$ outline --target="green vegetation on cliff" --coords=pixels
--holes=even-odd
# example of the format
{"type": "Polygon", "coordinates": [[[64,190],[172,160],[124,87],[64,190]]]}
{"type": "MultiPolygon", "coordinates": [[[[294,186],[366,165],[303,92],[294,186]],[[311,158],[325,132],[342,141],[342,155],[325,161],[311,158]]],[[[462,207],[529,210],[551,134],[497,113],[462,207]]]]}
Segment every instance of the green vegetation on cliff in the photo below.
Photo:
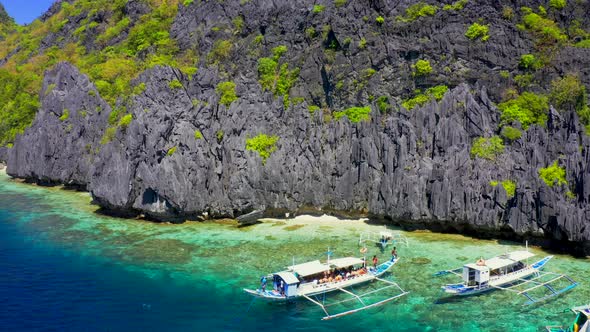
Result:
{"type": "Polygon", "coordinates": [[[234,101],[238,98],[236,94],[235,88],[236,86],[234,82],[229,81],[227,82],[222,82],[217,85],[216,90],[217,92],[220,96],[220,103],[226,106],[227,107],[229,107],[233,101],[234,101]]]}
{"type": "Polygon", "coordinates": [[[432,68],[430,62],[427,60],[419,60],[414,64],[412,65],[413,73],[413,75],[417,77],[421,76],[425,76],[431,73],[432,72],[432,68]]]}
{"type": "Polygon", "coordinates": [[[547,97],[529,92],[525,92],[515,98],[499,104],[498,106],[502,112],[501,119],[503,124],[508,124],[519,121],[525,131],[531,124],[545,125],[548,115],[549,106],[547,97]]]}
{"type": "Polygon", "coordinates": [[[333,116],[336,121],[343,117],[347,117],[352,123],[357,123],[363,121],[370,121],[370,114],[371,110],[369,105],[364,107],[352,107],[338,112],[334,112],[333,116]]]}
{"type": "Polygon", "coordinates": [[[269,136],[265,134],[260,134],[254,137],[246,139],[246,150],[250,151],[254,151],[258,153],[262,159],[262,163],[265,164],[267,160],[274,151],[276,151],[276,144],[279,139],[279,136],[269,136]]]}
{"type": "Polygon", "coordinates": [[[481,39],[479,40],[486,42],[489,38],[489,26],[487,25],[480,24],[476,22],[469,26],[465,34],[465,36],[471,40],[472,40],[481,39]]]}
{"type": "Polygon", "coordinates": [[[539,176],[549,187],[553,187],[555,184],[560,185],[567,184],[565,167],[558,166],[557,160],[551,165],[547,167],[539,169],[539,176]]]}
{"type": "Polygon", "coordinates": [[[577,75],[569,74],[560,79],[556,79],[552,81],[552,86],[549,98],[552,104],[559,109],[566,111],[575,110],[580,120],[586,127],[586,132],[590,134],[590,106],[588,106],[588,95],[584,86],[577,75]]]}
{"type": "Polygon", "coordinates": [[[436,14],[438,7],[433,5],[430,5],[424,2],[420,2],[410,6],[405,10],[405,15],[397,17],[397,20],[403,22],[413,22],[421,17],[432,16],[436,14]]]}
{"type": "Polygon", "coordinates": [[[448,91],[448,87],[445,85],[439,85],[428,89],[423,93],[418,92],[415,96],[409,99],[405,100],[401,105],[408,110],[412,110],[416,107],[425,105],[428,102],[432,100],[440,101],[444,96],[444,94],[448,91]]]}
{"type": "Polygon", "coordinates": [[[280,59],[287,51],[287,47],[283,45],[275,47],[272,51],[273,55],[272,57],[265,57],[258,60],[258,67],[259,81],[263,89],[266,90],[272,91],[276,97],[282,96],[285,107],[290,106],[289,92],[299,75],[299,69],[297,68],[289,71],[289,64],[287,63],[280,64],[280,59]]]}
{"type": "Polygon", "coordinates": [[[59,11],[44,22],[37,20],[25,27],[20,27],[5,40],[0,42],[0,59],[14,52],[0,69],[0,98],[0,146],[8,144],[31,123],[39,106],[38,98],[44,71],[52,67],[60,61],[68,61],[76,66],[84,73],[89,75],[99,91],[101,97],[114,106],[118,98],[125,98],[133,93],[130,83],[139,73],[155,65],[169,65],[178,67],[184,72],[194,72],[193,55],[192,50],[181,53],[168,32],[177,12],[178,0],[145,0],[150,8],[150,12],[140,17],[137,22],[133,22],[123,13],[127,0],[77,0],[74,5],[64,1],[59,11]],[[42,40],[48,36],[57,33],[74,22],[69,18],[83,16],[77,23],[78,27],[71,40],[62,47],[52,46],[46,49],[40,48],[42,40]],[[104,29],[96,38],[95,43],[104,47],[89,53],[82,45],[88,35],[87,31],[104,29]],[[101,23],[98,11],[102,12],[107,21],[101,23]],[[113,44],[111,40],[126,36],[123,40],[113,44]]]}
{"type": "Polygon", "coordinates": [[[474,140],[470,153],[473,158],[481,158],[489,160],[495,160],[500,154],[504,152],[505,147],[503,142],[501,138],[497,136],[494,136],[490,138],[480,137],[474,140]]]}
{"type": "MultiPolygon", "coordinates": [[[[454,86],[468,79],[479,79],[475,68],[464,68],[464,63],[474,63],[467,55],[457,58],[428,47],[404,54],[400,64],[400,82],[413,75],[412,86],[395,90],[377,89],[378,80],[391,80],[389,64],[367,55],[381,47],[375,36],[382,33],[384,38],[393,38],[386,29],[399,27],[419,29],[420,23],[410,23],[426,18],[444,29],[441,17],[455,16],[467,30],[464,35],[469,39],[484,41],[497,31],[509,31],[491,18],[465,17],[466,13],[474,10],[467,0],[432,2],[421,1],[406,7],[396,8],[394,13],[376,10],[357,17],[364,30],[356,35],[325,21],[326,16],[349,10],[353,3],[347,0],[319,1],[306,9],[311,21],[300,29],[305,45],[274,33],[277,24],[271,23],[268,32],[252,27],[247,14],[241,12],[225,17],[213,27],[200,26],[188,32],[190,42],[183,41],[173,27],[173,23],[186,11],[194,10],[210,2],[183,0],[77,0],[61,2],[43,21],[37,20],[26,26],[18,26],[0,7],[0,146],[11,144],[16,136],[30,125],[40,104],[39,99],[44,72],[54,67],[59,61],[68,61],[89,77],[99,92],[88,94],[104,99],[112,108],[129,106],[134,96],[144,92],[147,86],[138,80],[139,74],[155,66],[169,66],[177,68],[178,78],[169,82],[172,89],[188,88],[198,66],[217,69],[216,82],[226,82],[217,86],[220,104],[228,106],[238,97],[230,85],[236,74],[247,71],[243,64],[233,61],[238,57],[249,59],[263,90],[271,91],[275,97],[282,97],[285,108],[300,102],[318,105],[327,110],[340,110],[352,105],[372,104],[385,115],[401,103],[407,110],[424,105],[431,100],[440,100],[448,88],[441,83],[449,82],[454,86]],[[318,45],[324,51],[311,62],[306,62],[311,54],[301,49],[313,50],[318,45]],[[303,87],[295,86],[300,76],[300,68],[305,69],[303,87]],[[346,72],[344,63],[354,64],[353,69],[346,72]],[[391,22],[390,15],[397,15],[397,22],[391,22]],[[403,93],[416,89],[412,97],[403,93]],[[311,92],[305,88],[316,84],[311,92]],[[365,56],[368,61],[355,61],[365,56]]],[[[544,125],[547,118],[549,102],[561,111],[575,110],[583,124],[590,130],[590,113],[584,83],[567,75],[548,86],[554,75],[545,80],[540,79],[545,70],[557,66],[558,46],[590,47],[590,30],[587,22],[578,13],[580,4],[563,0],[552,0],[528,7],[514,7],[507,5],[497,9],[504,25],[516,25],[525,32],[518,38],[534,40],[535,49],[522,49],[519,68],[505,68],[507,88],[518,88],[519,93],[503,99],[491,94],[501,105],[503,125],[520,122],[524,131],[532,124],[544,125]]],[[[417,38],[418,43],[433,46],[439,42],[434,34],[417,38]]],[[[506,140],[515,140],[518,132],[508,129],[501,132],[506,140]]],[[[119,113],[111,127],[117,127],[123,115],[119,113]]],[[[344,116],[342,111],[332,113],[338,118],[344,116]]],[[[55,86],[43,92],[48,96],[55,86]]],[[[460,31],[457,40],[465,40],[460,31]]],[[[112,129],[106,137],[114,137],[112,129]]],[[[219,1],[218,6],[230,5],[219,1]]],[[[248,1],[239,3],[245,8],[248,1]]]]}

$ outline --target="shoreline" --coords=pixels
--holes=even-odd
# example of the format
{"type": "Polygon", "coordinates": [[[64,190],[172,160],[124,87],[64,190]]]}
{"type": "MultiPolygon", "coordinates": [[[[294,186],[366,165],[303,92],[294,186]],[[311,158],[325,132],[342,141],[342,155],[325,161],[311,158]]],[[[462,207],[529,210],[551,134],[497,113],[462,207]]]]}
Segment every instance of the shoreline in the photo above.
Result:
{"type": "MultiPolygon", "coordinates": [[[[530,245],[539,247],[553,252],[566,254],[577,258],[590,257],[589,253],[590,243],[565,241],[560,241],[537,234],[519,234],[509,230],[481,229],[466,223],[448,223],[436,220],[394,220],[385,216],[380,216],[343,211],[336,211],[324,209],[304,207],[294,211],[281,213],[272,210],[265,211],[264,215],[257,223],[247,224],[240,224],[237,218],[229,218],[235,221],[237,227],[247,228],[266,221],[300,221],[304,223],[330,223],[339,222],[348,224],[357,222],[372,225],[392,226],[408,232],[429,232],[441,234],[455,234],[474,238],[480,240],[489,240],[517,242],[523,242],[528,241],[530,245]]],[[[94,212],[98,215],[113,217],[128,220],[140,220],[153,223],[185,224],[195,222],[214,222],[228,220],[228,218],[210,218],[202,220],[184,219],[180,222],[176,220],[156,220],[141,214],[134,214],[132,210],[124,214],[118,213],[112,213],[93,201],[88,204],[97,208],[94,212]]],[[[13,181],[40,187],[56,187],[24,181],[22,179],[10,177],[7,173],[6,165],[0,161],[0,175],[8,176],[13,181]]],[[[72,190],[63,184],[58,184],[64,190],[72,190]]]]}

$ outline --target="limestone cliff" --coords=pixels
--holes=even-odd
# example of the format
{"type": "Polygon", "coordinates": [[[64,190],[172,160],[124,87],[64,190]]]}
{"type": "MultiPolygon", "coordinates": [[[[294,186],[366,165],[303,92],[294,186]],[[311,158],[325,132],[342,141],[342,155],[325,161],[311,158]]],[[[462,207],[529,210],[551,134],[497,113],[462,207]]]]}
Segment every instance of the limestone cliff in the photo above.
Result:
{"type": "MultiPolygon", "coordinates": [[[[261,208],[270,213],[324,210],[386,218],[402,224],[487,235],[546,239],[581,253],[590,253],[590,154],[590,140],[576,110],[548,107],[545,123],[519,128],[522,137],[504,141],[505,148],[493,158],[479,158],[471,153],[475,140],[499,135],[506,123],[497,104],[507,99],[506,90],[514,86],[513,76],[530,75],[531,83],[517,92],[548,93],[552,81],[568,73],[576,73],[584,86],[590,85],[590,49],[567,45],[543,67],[531,72],[523,70],[520,56],[541,51],[534,33],[516,27],[517,18],[506,18],[505,6],[538,8],[540,1],[518,1],[517,5],[468,0],[462,9],[447,9],[412,20],[403,19],[413,1],[252,1],[195,1],[179,7],[169,34],[181,50],[196,49],[196,74],[160,64],[142,72],[130,83],[138,89],[112,103],[106,102],[94,82],[70,63],[62,62],[46,73],[40,93],[41,107],[33,123],[6,153],[0,149],[0,159],[8,159],[8,174],[45,183],[64,183],[86,188],[103,208],[120,213],[142,213],[159,220],[180,220],[210,217],[235,217],[261,208]],[[295,77],[286,94],[277,92],[276,84],[265,90],[260,67],[260,58],[274,59],[280,65],[275,74],[280,82],[284,65],[295,77]],[[444,83],[450,88],[439,101],[434,98],[408,111],[402,102],[427,89],[444,83]],[[246,148],[247,140],[260,134],[279,138],[267,159],[246,148]],[[538,171],[555,163],[564,169],[566,184],[546,185],[538,171]],[[466,29],[477,20],[490,26],[486,41],[466,38],[466,29]],[[352,106],[369,106],[371,114],[357,122],[339,113],[352,106]],[[218,84],[229,81],[235,84],[235,99],[225,103],[218,84]],[[429,75],[416,75],[416,62],[426,58],[433,67],[429,75]],[[515,185],[514,192],[497,183],[510,179],[515,185]],[[227,41],[227,50],[219,50],[220,41],[227,41]]],[[[570,17],[590,9],[585,1],[547,14],[563,26],[570,17]]],[[[139,1],[128,1],[125,13],[139,16],[149,10],[139,1]]],[[[587,29],[589,17],[581,15],[577,24],[587,29]]],[[[452,2],[430,2],[442,8],[452,2]]]]}

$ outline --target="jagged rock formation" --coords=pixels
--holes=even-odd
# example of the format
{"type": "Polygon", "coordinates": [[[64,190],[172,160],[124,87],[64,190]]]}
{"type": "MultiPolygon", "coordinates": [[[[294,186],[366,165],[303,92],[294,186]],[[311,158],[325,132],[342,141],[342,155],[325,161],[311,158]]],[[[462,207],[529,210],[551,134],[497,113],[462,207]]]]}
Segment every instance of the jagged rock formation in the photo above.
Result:
{"type": "MultiPolygon", "coordinates": [[[[7,153],[0,149],[0,160],[8,159],[8,174],[45,183],[65,183],[87,188],[101,207],[121,213],[143,213],[155,219],[176,220],[234,216],[265,208],[268,213],[327,210],[383,217],[404,224],[506,237],[531,236],[569,244],[580,252],[590,253],[590,168],[590,140],[575,112],[550,110],[546,127],[532,125],[495,160],[472,158],[470,152],[474,139],[499,133],[501,115],[495,104],[510,83],[500,77],[499,70],[516,70],[520,55],[532,51],[534,40],[501,15],[502,5],[470,0],[462,11],[442,11],[416,22],[375,24],[375,17],[380,14],[393,22],[413,2],[351,1],[341,8],[326,0],[322,14],[313,14],[311,1],[210,1],[181,6],[169,32],[181,49],[197,48],[200,52],[197,74],[190,76],[173,67],[159,66],[144,71],[131,83],[146,86],[115,106],[125,105],[134,120],[112,132],[111,139],[105,140],[112,110],[86,75],[68,63],[60,63],[46,74],[40,95],[42,106],[34,122],[7,153]],[[256,61],[278,45],[287,45],[286,62],[301,69],[290,96],[304,98],[286,109],[283,100],[260,88],[256,61]],[[443,83],[453,88],[442,99],[408,111],[398,105],[416,89],[443,83]],[[257,153],[246,150],[246,139],[261,133],[278,136],[277,148],[264,163],[257,153]],[[482,17],[494,28],[488,43],[469,41],[463,34],[474,17],[482,17]],[[557,160],[567,171],[568,186],[546,186],[537,172],[557,160]],[[370,120],[354,123],[345,118],[334,120],[329,110],[371,104],[370,120]],[[213,63],[208,56],[216,40],[227,38],[234,45],[227,59],[213,63]],[[229,80],[235,82],[238,99],[229,106],[221,105],[217,84],[229,80]],[[419,58],[429,58],[435,68],[432,76],[413,78],[411,65],[419,58]],[[489,182],[511,178],[517,185],[514,197],[509,197],[502,186],[492,186],[489,182]],[[394,112],[381,113],[373,101],[375,96],[389,96],[394,112]],[[241,17],[243,26],[233,32],[234,18],[241,17]],[[312,37],[307,28],[312,27],[325,37],[312,37]],[[263,45],[255,41],[257,34],[265,35],[263,45]],[[324,110],[308,111],[310,105],[320,105],[324,110]],[[355,40],[344,47],[347,36],[355,40]],[[180,88],[169,84],[178,79],[180,88]],[[367,46],[358,44],[362,36],[367,46]]],[[[590,49],[569,48],[539,73],[533,90],[542,91],[558,74],[578,72],[583,83],[590,85],[590,49]]],[[[139,16],[148,9],[139,2],[129,0],[125,12],[139,16]]],[[[517,5],[539,6],[537,1],[519,1],[517,5]]],[[[571,12],[589,8],[586,2],[571,8],[571,12]]],[[[555,20],[567,21],[566,12],[555,20]]],[[[585,16],[582,26],[590,24],[585,16]]]]}

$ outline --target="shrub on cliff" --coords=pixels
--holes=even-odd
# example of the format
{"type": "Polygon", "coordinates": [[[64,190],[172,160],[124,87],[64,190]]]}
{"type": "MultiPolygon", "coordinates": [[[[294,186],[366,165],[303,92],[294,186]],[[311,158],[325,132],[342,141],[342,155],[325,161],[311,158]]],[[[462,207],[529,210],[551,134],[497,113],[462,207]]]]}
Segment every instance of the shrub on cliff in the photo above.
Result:
{"type": "Polygon", "coordinates": [[[552,104],[560,110],[575,110],[581,122],[586,128],[586,132],[590,135],[590,108],[587,103],[588,98],[585,86],[583,84],[577,75],[569,74],[560,79],[556,79],[552,81],[552,87],[549,98],[552,104]]]}
{"type": "Polygon", "coordinates": [[[566,7],[567,3],[567,1],[565,0],[550,0],[549,3],[549,5],[550,7],[555,9],[560,10],[566,7]]]}
{"type": "Polygon", "coordinates": [[[401,105],[408,110],[411,110],[418,106],[422,106],[431,100],[440,101],[448,90],[448,87],[445,85],[439,85],[428,89],[423,93],[418,93],[413,97],[404,101],[401,105]]]}
{"type": "Polygon", "coordinates": [[[474,140],[474,142],[470,152],[472,158],[481,158],[489,160],[495,160],[497,156],[504,152],[504,146],[503,142],[501,138],[497,136],[493,136],[490,138],[480,137],[474,140]]]}
{"type": "Polygon", "coordinates": [[[377,106],[381,113],[385,114],[390,112],[392,108],[388,97],[386,96],[381,96],[377,98],[376,102],[377,106]]]}
{"type": "Polygon", "coordinates": [[[547,97],[529,92],[524,92],[516,98],[499,104],[498,107],[502,112],[501,119],[502,123],[507,124],[517,121],[520,123],[525,130],[532,124],[544,125],[547,122],[549,106],[547,97]]]}
{"type": "Polygon", "coordinates": [[[549,187],[553,187],[556,183],[558,185],[567,184],[565,168],[558,166],[557,161],[555,161],[552,165],[545,168],[539,169],[539,176],[549,187]]]}
{"type": "Polygon", "coordinates": [[[127,114],[120,119],[119,123],[119,127],[126,129],[130,124],[133,119],[133,118],[132,114],[127,114]]]}
{"type": "Polygon", "coordinates": [[[458,0],[452,4],[448,4],[443,6],[443,10],[447,11],[450,10],[456,10],[454,11],[462,10],[464,7],[469,1],[470,0],[458,0]]]}
{"type": "Polygon", "coordinates": [[[431,73],[432,72],[432,68],[430,62],[427,60],[419,60],[414,64],[412,66],[413,72],[413,76],[417,77],[421,76],[425,76],[431,73]]]}
{"type": "Polygon", "coordinates": [[[485,42],[489,39],[489,27],[490,26],[477,23],[474,23],[470,26],[469,26],[465,34],[465,36],[471,40],[481,39],[481,40],[485,42]]]}
{"type": "Polygon", "coordinates": [[[348,0],[334,0],[334,3],[335,7],[341,7],[345,5],[346,5],[346,4],[348,0]]]}
{"type": "Polygon", "coordinates": [[[64,121],[66,121],[69,117],[69,111],[66,107],[63,111],[62,115],[59,118],[59,120],[63,122],[64,121]]]}
{"type": "Polygon", "coordinates": [[[515,182],[511,180],[505,180],[501,182],[502,185],[507,194],[507,197],[510,198],[514,197],[516,189],[516,182],[515,182]]]}
{"type": "Polygon", "coordinates": [[[334,112],[333,116],[335,120],[339,120],[341,118],[345,116],[353,123],[357,123],[362,121],[366,121],[370,120],[370,114],[371,110],[369,105],[364,107],[352,107],[338,112],[334,112]]]}
{"type": "Polygon", "coordinates": [[[275,47],[272,51],[273,55],[272,57],[265,57],[258,60],[258,68],[259,82],[264,90],[272,91],[276,97],[283,96],[284,106],[287,107],[290,105],[289,92],[299,75],[299,69],[297,68],[289,71],[289,63],[284,63],[279,66],[281,57],[287,52],[287,47],[283,45],[275,47]]]}
{"type": "Polygon", "coordinates": [[[526,70],[536,70],[542,67],[542,63],[535,55],[531,54],[526,54],[522,55],[519,63],[519,67],[526,70]]]}
{"type": "Polygon", "coordinates": [[[569,74],[562,78],[553,80],[550,95],[550,102],[556,107],[562,110],[580,110],[587,105],[587,95],[585,87],[577,75],[569,74]]]}
{"type": "Polygon", "coordinates": [[[237,99],[235,88],[236,87],[235,83],[231,81],[226,81],[228,82],[222,82],[217,85],[216,90],[219,95],[220,93],[220,103],[228,107],[232,104],[231,103],[237,99]]]}
{"type": "Polygon", "coordinates": [[[218,40],[214,43],[213,47],[207,57],[209,63],[216,63],[224,61],[228,59],[230,55],[233,48],[233,44],[228,40],[218,40]]]}
{"type": "Polygon", "coordinates": [[[501,134],[504,138],[510,141],[514,141],[520,139],[522,135],[522,133],[519,129],[509,126],[504,126],[502,129],[501,134]]]}
{"type": "Polygon", "coordinates": [[[168,83],[168,86],[172,89],[178,89],[183,87],[182,83],[177,79],[174,79],[168,83]]]}
{"type": "Polygon", "coordinates": [[[254,151],[258,153],[262,159],[262,163],[265,164],[267,160],[274,151],[276,151],[276,144],[279,138],[278,136],[269,136],[265,134],[260,134],[254,137],[246,139],[246,150],[250,151],[254,151]]]}
{"type": "Polygon", "coordinates": [[[396,20],[403,22],[412,22],[416,20],[421,17],[433,16],[437,13],[438,7],[433,5],[430,5],[422,1],[418,3],[410,6],[406,10],[404,16],[398,16],[396,20]]]}
{"type": "Polygon", "coordinates": [[[317,14],[323,12],[325,9],[325,7],[326,6],[317,4],[313,6],[312,12],[315,14],[317,14]]]}
{"type": "Polygon", "coordinates": [[[567,37],[557,24],[557,23],[552,20],[533,12],[531,8],[527,7],[522,7],[521,10],[523,13],[522,22],[524,23],[518,25],[519,28],[530,32],[536,37],[539,44],[542,45],[552,45],[556,43],[561,43],[567,41],[567,37]]]}

